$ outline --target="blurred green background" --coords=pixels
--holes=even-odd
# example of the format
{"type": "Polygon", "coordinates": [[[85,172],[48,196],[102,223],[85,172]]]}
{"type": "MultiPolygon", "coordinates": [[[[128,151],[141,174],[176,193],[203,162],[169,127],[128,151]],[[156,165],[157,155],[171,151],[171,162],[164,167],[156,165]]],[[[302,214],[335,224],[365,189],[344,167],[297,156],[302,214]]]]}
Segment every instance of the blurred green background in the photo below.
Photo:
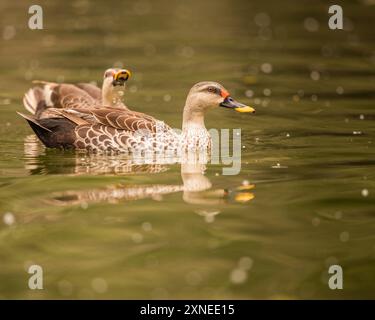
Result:
{"type": "Polygon", "coordinates": [[[38,1],[44,11],[44,30],[28,30],[28,8],[35,2],[1,0],[0,28],[0,298],[41,299],[141,298],[145,299],[180,298],[223,298],[310,299],[375,298],[375,243],[374,158],[375,36],[373,29],[375,2],[371,0],[353,1],[211,1],[186,0],[88,1],[38,1]],[[203,179],[208,179],[215,189],[227,189],[232,192],[225,201],[211,197],[205,191],[188,196],[179,191],[181,184],[180,165],[150,166],[131,166],[131,174],[126,174],[128,163],[120,157],[101,157],[44,149],[36,140],[27,124],[15,112],[23,111],[22,96],[34,79],[65,82],[101,81],[104,69],[113,66],[126,67],[135,74],[128,84],[126,102],[135,109],[148,113],[176,127],[180,126],[183,107],[187,92],[196,81],[209,80],[219,81],[239,100],[253,105],[258,111],[254,117],[216,109],[206,119],[207,128],[242,128],[242,169],[240,175],[223,177],[221,165],[209,165],[203,179]],[[44,290],[29,290],[27,268],[33,264],[42,265],[44,272],[44,290]],[[328,289],[328,267],[333,264],[342,265],[344,273],[344,290],[328,289]],[[342,4],[345,30],[328,29],[329,4],[342,4]],[[244,197],[238,197],[237,187],[248,182],[256,187],[244,197]]]}

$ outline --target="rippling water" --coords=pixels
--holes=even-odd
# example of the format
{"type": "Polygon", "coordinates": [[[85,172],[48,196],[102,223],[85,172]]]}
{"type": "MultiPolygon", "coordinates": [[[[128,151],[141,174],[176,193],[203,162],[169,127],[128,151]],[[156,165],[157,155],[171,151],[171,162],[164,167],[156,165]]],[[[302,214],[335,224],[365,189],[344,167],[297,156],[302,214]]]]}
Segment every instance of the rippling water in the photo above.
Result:
{"type": "Polygon", "coordinates": [[[374,1],[340,1],[344,9],[346,31],[328,30],[328,8],[325,1],[270,1],[117,1],[95,2],[81,1],[43,2],[45,30],[32,31],[27,28],[28,1],[2,1],[0,60],[0,298],[361,298],[375,298],[375,273],[374,130],[375,36],[373,31],[374,1]],[[254,105],[258,112],[254,117],[216,109],[206,119],[207,128],[242,128],[242,168],[239,175],[222,176],[222,165],[209,165],[196,171],[193,175],[183,175],[179,164],[134,165],[120,156],[106,157],[44,149],[37,141],[30,128],[15,112],[23,110],[22,96],[34,79],[71,82],[100,81],[104,69],[113,65],[128,67],[135,75],[128,83],[127,102],[136,109],[153,115],[176,127],[180,126],[184,100],[189,89],[196,81],[209,80],[221,82],[239,100],[254,105]],[[27,268],[32,264],[42,265],[44,273],[44,290],[29,291],[27,268]],[[344,290],[330,290],[327,285],[329,265],[340,264],[344,272],[344,290]],[[209,188],[199,192],[181,190],[193,180],[209,188]]]}

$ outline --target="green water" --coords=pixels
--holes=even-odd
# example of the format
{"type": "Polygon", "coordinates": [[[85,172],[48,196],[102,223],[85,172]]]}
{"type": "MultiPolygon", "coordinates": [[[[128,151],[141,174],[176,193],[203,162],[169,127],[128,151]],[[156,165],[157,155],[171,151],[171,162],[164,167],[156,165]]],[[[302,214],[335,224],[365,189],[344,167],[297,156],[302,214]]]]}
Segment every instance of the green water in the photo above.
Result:
{"type": "Polygon", "coordinates": [[[327,1],[258,1],[62,1],[41,1],[44,11],[44,30],[31,31],[27,27],[29,1],[1,1],[0,87],[0,298],[142,298],[146,299],[163,298],[313,298],[375,298],[375,156],[374,152],[375,36],[373,29],[375,6],[369,1],[343,1],[346,31],[328,30],[327,1]],[[220,81],[237,99],[255,106],[257,113],[254,117],[216,109],[206,117],[207,128],[242,128],[242,167],[239,175],[222,176],[222,165],[208,165],[203,180],[213,183],[210,190],[188,194],[179,191],[182,181],[180,165],[146,166],[131,166],[121,157],[99,157],[45,149],[36,141],[29,126],[15,114],[23,110],[22,96],[34,79],[71,82],[100,81],[104,70],[112,65],[123,66],[131,70],[135,76],[128,82],[127,103],[133,108],[153,115],[175,127],[180,127],[183,104],[188,91],[195,82],[209,80],[220,81]],[[328,286],[328,266],[339,263],[344,272],[344,290],[330,290],[328,286]],[[27,268],[33,264],[42,266],[44,273],[44,290],[29,290],[27,268]],[[248,192],[240,193],[238,188],[246,180],[255,187],[248,192]],[[223,189],[231,190],[228,197],[217,196],[223,189]]]}

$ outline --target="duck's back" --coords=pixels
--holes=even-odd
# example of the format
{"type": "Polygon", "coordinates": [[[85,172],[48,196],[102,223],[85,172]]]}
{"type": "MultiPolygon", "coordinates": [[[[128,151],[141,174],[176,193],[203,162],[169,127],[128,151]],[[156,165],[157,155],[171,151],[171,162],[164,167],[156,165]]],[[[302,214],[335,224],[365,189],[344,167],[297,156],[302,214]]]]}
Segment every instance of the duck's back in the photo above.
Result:
{"type": "Polygon", "coordinates": [[[29,89],[24,95],[23,102],[26,109],[37,118],[48,118],[50,117],[48,108],[57,108],[66,109],[78,107],[81,108],[89,108],[100,104],[101,94],[101,89],[91,84],[83,83],[75,85],[73,84],[60,84],[48,82],[37,81],[38,85],[29,89]]]}

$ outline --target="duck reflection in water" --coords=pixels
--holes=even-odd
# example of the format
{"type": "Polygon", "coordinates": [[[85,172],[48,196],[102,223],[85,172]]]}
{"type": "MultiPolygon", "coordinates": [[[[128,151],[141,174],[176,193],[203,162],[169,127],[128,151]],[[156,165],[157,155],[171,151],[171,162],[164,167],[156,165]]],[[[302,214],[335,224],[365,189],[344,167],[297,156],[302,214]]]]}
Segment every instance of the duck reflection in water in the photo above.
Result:
{"type": "MultiPolygon", "coordinates": [[[[52,194],[48,202],[53,205],[62,206],[83,205],[102,202],[117,203],[135,200],[147,199],[162,200],[165,195],[181,192],[183,200],[188,204],[210,206],[210,210],[196,210],[198,214],[204,217],[207,222],[211,222],[219,211],[212,210],[212,206],[222,205],[228,202],[246,203],[254,198],[253,190],[255,186],[251,184],[245,183],[240,186],[224,189],[212,189],[212,183],[204,173],[210,156],[205,155],[202,164],[202,158],[197,161],[182,159],[173,159],[173,162],[181,164],[181,172],[182,184],[116,184],[101,188],[93,188],[82,190],[72,190],[52,194]]],[[[154,174],[166,171],[171,168],[171,164],[159,163],[142,164],[136,163],[133,159],[119,155],[85,154],[74,152],[65,152],[58,150],[46,150],[39,142],[35,136],[31,135],[25,138],[24,148],[25,154],[25,169],[32,174],[98,175],[109,175],[120,176],[136,174],[154,174]]]]}

